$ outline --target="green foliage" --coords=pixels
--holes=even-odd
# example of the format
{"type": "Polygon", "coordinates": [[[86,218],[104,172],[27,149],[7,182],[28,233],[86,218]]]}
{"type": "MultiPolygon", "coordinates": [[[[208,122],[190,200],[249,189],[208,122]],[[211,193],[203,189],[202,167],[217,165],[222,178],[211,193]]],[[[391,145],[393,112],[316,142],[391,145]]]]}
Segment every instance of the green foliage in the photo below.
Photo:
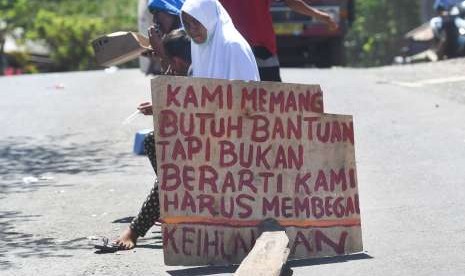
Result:
{"type": "Polygon", "coordinates": [[[29,63],[30,56],[26,53],[22,52],[13,52],[8,54],[8,58],[11,59],[12,65],[16,68],[21,68],[23,73],[38,73],[38,71],[37,67],[32,64],[29,63]]]}
{"type": "MultiPolygon", "coordinates": [[[[0,0],[0,56],[2,52],[2,45],[6,34],[24,34],[18,40],[26,38],[44,41],[49,45],[54,66],[53,70],[61,71],[66,70],[83,70],[95,68],[93,53],[88,42],[102,34],[123,30],[135,30],[137,25],[137,0],[0,0]],[[15,32],[22,29],[24,32],[15,32]]],[[[356,0],[356,19],[346,39],[348,63],[353,66],[377,66],[391,63],[394,56],[399,54],[403,35],[409,30],[419,25],[419,1],[391,0],[356,0]]]]}
{"type": "Polygon", "coordinates": [[[378,66],[392,63],[394,56],[398,55],[402,44],[403,35],[408,31],[420,24],[419,5],[419,1],[391,0],[356,0],[356,19],[347,37],[346,42],[349,60],[349,64],[353,66],[378,66]]]}
{"type": "Polygon", "coordinates": [[[93,55],[93,51],[90,45],[91,40],[103,34],[122,30],[131,31],[137,29],[137,0],[8,0],[0,0],[0,44],[6,34],[20,33],[19,41],[26,39],[44,42],[51,51],[50,56],[54,63],[52,71],[86,70],[96,68],[93,55]]]}
{"type": "Polygon", "coordinates": [[[29,38],[37,40],[45,40],[51,51],[51,58],[54,62],[54,71],[82,70],[94,68],[95,64],[93,61],[93,51],[89,43],[90,40],[100,34],[104,28],[103,18],[88,18],[81,15],[60,16],[59,14],[45,10],[39,10],[35,18],[34,29],[27,34],[29,38]]]}
{"type": "Polygon", "coordinates": [[[0,20],[4,22],[4,23],[0,29],[3,32],[10,31],[14,28],[18,26],[25,26],[29,20],[27,16],[27,7],[26,0],[19,0],[15,1],[7,0],[0,0],[0,20]]]}

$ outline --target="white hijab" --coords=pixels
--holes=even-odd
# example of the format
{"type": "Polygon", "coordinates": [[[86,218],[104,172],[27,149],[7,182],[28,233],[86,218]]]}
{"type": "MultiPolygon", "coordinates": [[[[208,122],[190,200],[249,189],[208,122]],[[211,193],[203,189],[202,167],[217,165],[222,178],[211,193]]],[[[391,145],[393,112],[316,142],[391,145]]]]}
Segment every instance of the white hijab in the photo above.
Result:
{"type": "Polygon", "coordinates": [[[250,46],[234,26],[228,13],[217,0],[186,0],[181,10],[187,13],[196,19],[207,29],[208,35],[207,41],[201,44],[196,44],[193,40],[191,46],[193,77],[199,77],[236,80],[251,80],[258,81],[260,80],[256,61],[250,46]]]}

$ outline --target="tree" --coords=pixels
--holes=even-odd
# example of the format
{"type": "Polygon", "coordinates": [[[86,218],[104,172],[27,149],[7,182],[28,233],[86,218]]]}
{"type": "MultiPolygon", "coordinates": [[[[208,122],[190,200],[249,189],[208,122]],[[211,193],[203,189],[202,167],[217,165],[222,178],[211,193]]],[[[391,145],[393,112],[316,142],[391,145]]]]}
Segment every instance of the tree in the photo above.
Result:
{"type": "Polygon", "coordinates": [[[19,30],[20,37],[14,37],[20,42],[26,39],[40,41],[46,43],[51,51],[50,56],[54,63],[52,70],[57,71],[82,70],[92,69],[96,67],[90,45],[91,40],[106,33],[123,30],[135,30],[137,25],[137,0],[79,0],[43,0],[39,1],[17,0],[0,0],[0,11],[2,15],[0,22],[0,46],[3,45],[5,36],[19,30]]]}
{"type": "Polygon", "coordinates": [[[354,66],[378,66],[392,63],[393,58],[398,54],[401,47],[404,34],[408,31],[420,24],[420,11],[418,1],[392,0],[357,0],[356,5],[356,19],[351,30],[348,35],[346,41],[349,63],[354,66]]]}
{"type": "Polygon", "coordinates": [[[63,16],[59,14],[45,10],[39,10],[35,18],[34,29],[28,33],[28,38],[36,40],[42,40],[46,42],[51,51],[50,57],[54,62],[53,71],[60,71],[83,70],[95,68],[96,66],[93,60],[93,51],[89,42],[94,38],[101,34],[103,30],[103,19],[97,18],[87,18],[81,15],[63,16]]]}
{"type": "Polygon", "coordinates": [[[6,37],[10,36],[17,39],[20,39],[19,31],[23,28],[30,26],[31,22],[30,17],[27,16],[27,0],[0,0],[0,63],[0,74],[3,73],[5,57],[4,46],[6,41],[6,37]]]}

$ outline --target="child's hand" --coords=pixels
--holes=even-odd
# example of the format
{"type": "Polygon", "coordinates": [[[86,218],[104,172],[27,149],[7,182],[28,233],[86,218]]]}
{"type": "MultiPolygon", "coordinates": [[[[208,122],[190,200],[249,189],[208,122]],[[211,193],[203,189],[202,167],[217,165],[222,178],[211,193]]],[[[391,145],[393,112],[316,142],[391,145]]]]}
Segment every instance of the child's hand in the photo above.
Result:
{"type": "Polygon", "coordinates": [[[153,50],[156,55],[160,57],[164,56],[164,50],[162,41],[161,37],[158,32],[156,27],[155,26],[151,26],[148,30],[149,41],[153,50]]]}
{"type": "Polygon", "coordinates": [[[330,31],[336,31],[338,29],[338,25],[336,21],[334,21],[334,20],[330,15],[326,21],[326,24],[328,24],[328,27],[330,31]]]}
{"type": "Polygon", "coordinates": [[[156,52],[152,50],[148,50],[144,52],[141,55],[144,57],[153,59],[157,59],[158,57],[156,53],[154,53],[156,52]]]}
{"type": "Polygon", "coordinates": [[[152,104],[149,102],[143,102],[145,103],[141,103],[137,109],[143,114],[146,115],[153,115],[152,104]]]}

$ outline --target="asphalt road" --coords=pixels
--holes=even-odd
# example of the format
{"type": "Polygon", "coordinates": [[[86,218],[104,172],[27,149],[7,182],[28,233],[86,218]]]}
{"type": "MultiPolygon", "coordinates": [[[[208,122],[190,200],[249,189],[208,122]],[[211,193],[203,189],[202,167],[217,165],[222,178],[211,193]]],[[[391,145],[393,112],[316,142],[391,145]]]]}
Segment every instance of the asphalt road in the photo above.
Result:
{"type": "MultiPolygon", "coordinates": [[[[151,118],[141,116],[128,125],[121,124],[138,104],[150,98],[149,79],[136,70],[121,70],[114,73],[99,71],[0,78],[0,275],[231,275],[236,267],[168,267],[164,265],[159,228],[153,228],[135,250],[113,254],[96,254],[89,244],[89,237],[102,235],[116,237],[136,213],[153,183],[153,174],[147,158],[132,155],[132,145],[135,131],[152,127],[151,118]],[[36,183],[32,177],[46,176],[36,183]]],[[[295,275],[465,275],[465,121],[465,59],[431,64],[371,69],[286,69],[282,71],[284,82],[322,84],[326,113],[354,114],[358,179],[361,205],[364,252],[354,256],[306,261],[288,262],[295,275]]]]}

